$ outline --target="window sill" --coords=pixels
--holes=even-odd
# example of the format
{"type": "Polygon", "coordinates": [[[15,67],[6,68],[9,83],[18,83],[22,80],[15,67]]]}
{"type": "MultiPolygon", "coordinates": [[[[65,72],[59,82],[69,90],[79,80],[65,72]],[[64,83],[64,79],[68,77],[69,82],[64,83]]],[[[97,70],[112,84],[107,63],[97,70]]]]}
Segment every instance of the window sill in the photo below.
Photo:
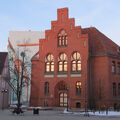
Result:
{"type": "Polygon", "coordinates": [[[45,75],[54,75],[54,72],[45,72],[45,75]]]}
{"type": "Polygon", "coordinates": [[[80,94],[81,95],[75,95],[79,97],[82,95],[80,94]]]}
{"type": "Polygon", "coordinates": [[[54,77],[54,72],[45,72],[44,77],[49,78],[54,77]]]}
{"type": "Polygon", "coordinates": [[[81,74],[81,71],[72,71],[71,74],[81,74]]]}
{"type": "Polygon", "coordinates": [[[45,97],[48,97],[49,95],[50,94],[45,94],[45,97]]]}
{"type": "Polygon", "coordinates": [[[67,45],[63,45],[63,46],[58,45],[58,47],[67,47],[67,45]]]}
{"type": "Polygon", "coordinates": [[[65,75],[69,72],[58,72],[58,75],[65,75]]]}
{"type": "Polygon", "coordinates": [[[71,77],[81,77],[81,71],[77,72],[73,72],[72,70],[71,75],[71,77]]]}

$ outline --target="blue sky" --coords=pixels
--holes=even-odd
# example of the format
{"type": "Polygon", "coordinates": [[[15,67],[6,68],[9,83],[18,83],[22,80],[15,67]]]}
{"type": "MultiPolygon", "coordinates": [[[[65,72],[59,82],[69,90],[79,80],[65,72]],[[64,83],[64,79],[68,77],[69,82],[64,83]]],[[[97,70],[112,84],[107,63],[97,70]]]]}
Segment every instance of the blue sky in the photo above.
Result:
{"type": "Polygon", "coordinates": [[[51,20],[56,20],[57,18],[57,8],[69,7],[69,17],[75,18],[76,20],[76,25],[81,25],[82,27],[83,28],[92,26],[97,28],[98,30],[102,32],[120,46],[120,0],[0,0],[0,51],[6,51],[8,42],[9,31],[14,30],[22,31],[27,30],[39,31],[43,31],[47,29],[50,29],[51,25],[51,20]]]}

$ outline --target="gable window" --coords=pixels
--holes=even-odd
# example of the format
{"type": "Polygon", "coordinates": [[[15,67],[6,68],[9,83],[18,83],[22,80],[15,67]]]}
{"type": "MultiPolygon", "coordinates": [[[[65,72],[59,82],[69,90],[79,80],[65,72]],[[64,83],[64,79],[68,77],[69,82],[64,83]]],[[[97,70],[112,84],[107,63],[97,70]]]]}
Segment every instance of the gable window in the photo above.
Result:
{"type": "Polygon", "coordinates": [[[61,72],[67,72],[67,55],[65,53],[61,53],[59,56],[59,57],[58,61],[59,59],[58,64],[58,71],[61,72]]]}
{"type": "Polygon", "coordinates": [[[120,76],[120,62],[118,62],[117,65],[117,72],[120,76]]]}
{"type": "Polygon", "coordinates": [[[112,73],[115,74],[115,61],[112,61],[112,73]]]}
{"type": "Polygon", "coordinates": [[[113,95],[115,98],[116,94],[116,83],[113,83],[113,95]]]}
{"type": "Polygon", "coordinates": [[[61,47],[67,46],[67,32],[66,34],[65,30],[61,30],[59,34],[58,35],[58,46],[61,47]]]}
{"type": "Polygon", "coordinates": [[[47,82],[45,82],[45,86],[44,87],[45,91],[45,95],[49,95],[49,83],[47,82]]]}
{"type": "Polygon", "coordinates": [[[81,70],[81,60],[80,53],[76,52],[75,51],[72,55],[71,61],[72,60],[71,62],[72,72],[80,72],[81,70]]]}
{"type": "Polygon", "coordinates": [[[81,82],[77,82],[76,85],[76,96],[80,96],[81,94],[81,84],[82,86],[81,82]]]}
{"type": "Polygon", "coordinates": [[[48,54],[46,57],[45,64],[45,72],[54,72],[54,58],[52,54],[48,54]]]}

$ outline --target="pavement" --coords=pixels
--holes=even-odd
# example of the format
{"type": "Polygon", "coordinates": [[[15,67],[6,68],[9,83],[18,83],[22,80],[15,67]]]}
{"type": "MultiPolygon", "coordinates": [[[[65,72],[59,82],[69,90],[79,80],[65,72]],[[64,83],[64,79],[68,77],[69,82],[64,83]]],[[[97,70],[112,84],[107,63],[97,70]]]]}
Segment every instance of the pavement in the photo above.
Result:
{"type": "Polygon", "coordinates": [[[23,114],[22,115],[18,115],[12,114],[10,110],[0,110],[0,120],[120,120],[120,116],[96,116],[90,115],[89,117],[87,116],[82,115],[78,114],[64,114],[63,111],[57,110],[41,110],[39,111],[39,115],[33,115],[33,111],[31,110],[27,111],[23,114]]]}

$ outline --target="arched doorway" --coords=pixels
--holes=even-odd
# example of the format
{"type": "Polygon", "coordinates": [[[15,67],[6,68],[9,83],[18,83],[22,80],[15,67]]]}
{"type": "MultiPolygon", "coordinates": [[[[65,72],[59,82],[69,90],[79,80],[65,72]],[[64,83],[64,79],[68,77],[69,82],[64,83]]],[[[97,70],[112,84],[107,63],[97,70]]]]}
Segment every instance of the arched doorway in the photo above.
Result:
{"type": "Polygon", "coordinates": [[[61,81],[57,83],[54,90],[55,90],[55,106],[58,107],[66,107],[67,105],[67,97],[68,99],[67,90],[67,86],[66,82],[62,81],[61,81]]]}
{"type": "Polygon", "coordinates": [[[61,94],[60,92],[59,99],[60,102],[59,103],[60,107],[66,107],[67,105],[67,93],[63,92],[61,94]]]}

